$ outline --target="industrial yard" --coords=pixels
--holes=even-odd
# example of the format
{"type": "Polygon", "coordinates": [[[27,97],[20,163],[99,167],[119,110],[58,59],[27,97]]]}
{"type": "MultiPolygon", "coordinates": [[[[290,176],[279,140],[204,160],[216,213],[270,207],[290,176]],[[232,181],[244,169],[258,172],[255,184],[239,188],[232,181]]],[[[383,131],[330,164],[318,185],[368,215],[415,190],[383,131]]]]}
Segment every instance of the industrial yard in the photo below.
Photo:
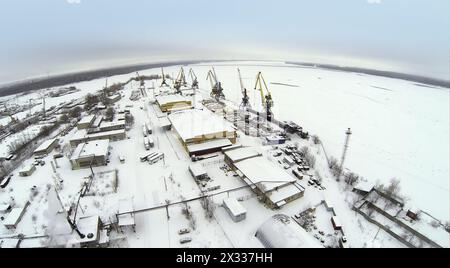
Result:
{"type": "Polygon", "coordinates": [[[339,248],[382,247],[450,247],[448,168],[448,120],[448,89],[435,87],[426,95],[421,87],[403,80],[299,66],[282,62],[236,62],[202,63],[155,68],[52,88],[36,90],[0,98],[2,109],[0,155],[2,170],[0,194],[0,247],[190,247],[194,248],[217,247],[255,248],[274,247],[319,247],[339,248]],[[418,143],[401,144],[403,133],[410,133],[412,141],[429,141],[428,131],[434,132],[434,139],[447,143],[441,146],[420,147],[418,143]],[[422,98],[436,105],[434,109],[416,120],[422,98]],[[394,129],[380,131],[387,114],[397,111],[388,124],[394,129]],[[403,104],[401,100],[408,93],[413,101],[403,104]],[[342,101],[340,108],[332,109],[332,102],[342,101]],[[363,106],[362,113],[355,115],[352,110],[363,106]],[[432,157],[424,157],[431,149],[436,154],[432,157]],[[367,125],[367,117],[374,121],[367,125]]]}

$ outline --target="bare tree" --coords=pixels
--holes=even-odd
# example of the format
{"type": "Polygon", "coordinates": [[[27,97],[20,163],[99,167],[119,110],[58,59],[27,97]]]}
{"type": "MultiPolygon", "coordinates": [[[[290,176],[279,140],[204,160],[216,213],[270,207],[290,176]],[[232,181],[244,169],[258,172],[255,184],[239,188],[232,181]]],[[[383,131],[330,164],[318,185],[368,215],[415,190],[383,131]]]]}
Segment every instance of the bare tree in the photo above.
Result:
{"type": "Polygon", "coordinates": [[[393,198],[398,197],[400,190],[400,180],[392,177],[388,185],[387,186],[381,185],[381,187],[380,187],[383,192],[384,193],[389,197],[393,198]]]}
{"type": "Polygon", "coordinates": [[[359,175],[353,172],[347,172],[349,173],[345,173],[344,178],[345,176],[345,182],[349,185],[354,185],[359,179],[359,175]]]}
{"type": "Polygon", "coordinates": [[[201,200],[202,206],[205,210],[205,216],[209,219],[210,219],[214,216],[214,212],[216,208],[216,206],[211,197],[206,197],[201,200]]]}
{"type": "Polygon", "coordinates": [[[316,145],[321,143],[321,142],[320,138],[316,135],[313,135],[312,138],[314,144],[316,144],[316,145]]]}
{"type": "Polygon", "coordinates": [[[306,146],[304,146],[299,149],[299,153],[303,156],[307,156],[305,155],[309,153],[309,148],[306,146]]]}
{"type": "Polygon", "coordinates": [[[106,109],[105,115],[108,121],[109,120],[113,120],[115,112],[115,109],[112,107],[108,107],[107,111],[106,109]]]}

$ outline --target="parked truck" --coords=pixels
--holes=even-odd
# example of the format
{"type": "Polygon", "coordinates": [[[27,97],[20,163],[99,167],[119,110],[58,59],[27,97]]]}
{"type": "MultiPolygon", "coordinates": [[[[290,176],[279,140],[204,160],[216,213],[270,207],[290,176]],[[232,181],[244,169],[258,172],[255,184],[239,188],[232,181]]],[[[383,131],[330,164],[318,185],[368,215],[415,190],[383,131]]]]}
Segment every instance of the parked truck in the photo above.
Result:
{"type": "Polygon", "coordinates": [[[150,150],[150,145],[149,138],[148,137],[144,137],[144,146],[146,150],[150,150]]]}

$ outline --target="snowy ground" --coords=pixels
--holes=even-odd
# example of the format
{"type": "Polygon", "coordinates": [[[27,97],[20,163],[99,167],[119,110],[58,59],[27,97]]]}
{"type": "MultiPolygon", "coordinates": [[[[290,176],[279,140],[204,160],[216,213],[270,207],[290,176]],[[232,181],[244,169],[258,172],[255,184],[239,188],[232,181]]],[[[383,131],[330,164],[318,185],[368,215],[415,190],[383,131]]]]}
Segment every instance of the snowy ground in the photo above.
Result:
{"type": "MultiPolygon", "coordinates": [[[[240,68],[254,108],[259,108],[258,93],[253,90],[256,72],[262,71],[271,90],[275,103],[274,112],[276,119],[296,121],[311,133],[319,135],[329,155],[340,156],[343,144],[345,128],[351,127],[353,131],[346,166],[369,180],[387,182],[392,176],[402,179],[403,193],[409,196],[417,206],[444,220],[448,220],[449,206],[449,143],[448,89],[428,88],[418,86],[410,82],[364,75],[290,66],[282,63],[228,62],[214,64],[218,77],[222,81],[226,97],[232,101],[239,102],[240,94],[236,66],[240,68]]],[[[317,169],[321,174],[327,190],[323,191],[307,185],[306,181],[299,181],[306,189],[304,197],[286,205],[281,211],[272,211],[259,202],[247,188],[229,194],[245,199],[242,203],[247,210],[247,219],[235,224],[220,205],[227,194],[215,195],[214,202],[218,205],[213,219],[206,219],[199,201],[188,202],[196,221],[196,229],[187,235],[193,238],[190,244],[179,244],[178,230],[191,225],[181,212],[183,205],[170,206],[167,213],[165,208],[136,213],[136,232],[126,231],[127,239],[114,245],[124,247],[262,247],[254,235],[258,227],[273,214],[284,213],[291,216],[319,203],[325,198],[332,202],[345,230],[350,247],[405,247],[352,210],[350,205],[355,198],[355,194],[346,192],[329,174],[325,157],[320,147],[308,141],[297,139],[299,145],[309,145],[317,157],[317,169]]],[[[106,222],[116,214],[118,200],[127,197],[133,197],[135,209],[143,209],[164,204],[167,200],[174,202],[199,196],[200,190],[188,172],[189,158],[173,131],[165,132],[160,128],[157,113],[147,99],[133,102],[128,99],[133,89],[137,89],[138,84],[132,81],[124,90],[125,97],[117,105],[121,108],[132,104],[131,112],[135,118],[135,125],[127,134],[129,139],[110,143],[111,153],[109,166],[93,168],[96,173],[118,169],[118,193],[101,196],[90,196],[82,199],[83,216],[98,213],[106,222]],[[140,162],[139,157],[147,154],[143,146],[141,125],[149,121],[153,122],[155,149],[165,153],[165,160],[152,165],[140,162]],[[125,156],[125,163],[119,163],[118,154],[125,156]]],[[[29,198],[31,186],[36,185],[39,191],[28,211],[16,232],[27,234],[43,234],[52,220],[46,219],[46,185],[54,182],[50,155],[46,159],[47,165],[37,167],[35,174],[27,178],[19,178],[16,170],[9,186],[0,192],[0,202],[7,202],[13,195],[19,204],[29,198]]],[[[69,161],[66,157],[58,160],[57,172],[64,181],[61,195],[64,202],[73,201],[83,181],[90,173],[89,169],[71,171],[69,161]]],[[[244,182],[220,169],[223,160],[219,158],[209,161],[205,166],[208,173],[223,190],[242,186],[244,182]]],[[[102,88],[105,83],[104,78],[75,84],[82,91],[56,98],[45,99],[47,107],[92,93],[102,88]]],[[[204,80],[210,65],[192,65],[199,79],[201,93],[206,96],[209,91],[209,81],[204,80]]],[[[240,133],[239,144],[260,146],[260,139],[248,137],[240,133]]],[[[127,81],[135,73],[108,78],[108,84],[127,81]]],[[[159,69],[140,71],[140,76],[160,73],[159,69]]],[[[164,69],[166,73],[176,76],[179,66],[164,69]]],[[[17,99],[24,104],[30,96],[40,96],[38,92],[17,99]]],[[[75,131],[71,132],[61,139],[66,144],[75,131]]],[[[0,235],[12,233],[0,225],[0,235]]],[[[264,157],[277,162],[265,152],[264,157]]],[[[330,221],[326,214],[323,222],[330,221]]],[[[150,99],[153,90],[148,90],[150,99]]]]}

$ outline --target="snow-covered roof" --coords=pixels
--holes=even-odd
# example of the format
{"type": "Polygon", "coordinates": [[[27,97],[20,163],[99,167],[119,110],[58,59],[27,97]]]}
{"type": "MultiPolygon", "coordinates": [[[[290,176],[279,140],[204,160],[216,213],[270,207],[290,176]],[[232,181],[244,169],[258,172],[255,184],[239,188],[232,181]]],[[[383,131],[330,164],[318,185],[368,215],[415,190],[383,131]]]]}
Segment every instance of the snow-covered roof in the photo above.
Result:
{"type": "Polygon", "coordinates": [[[79,124],[86,124],[90,123],[95,119],[95,115],[86,115],[88,116],[84,116],[78,123],[79,124]]]}
{"type": "Polygon", "coordinates": [[[168,117],[176,131],[182,139],[184,141],[197,137],[201,137],[204,135],[208,135],[225,132],[234,132],[235,130],[231,123],[227,122],[222,118],[209,111],[205,110],[201,110],[191,109],[192,110],[187,110],[170,114],[168,117]]]}
{"type": "Polygon", "coordinates": [[[285,170],[274,164],[263,157],[254,157],[235,163],[236,168],[240,170],[248,179],[253,184],[260,183],[256,185],[260,190],[264,192],[269,191],[277,187],[287,184],[296,180],[296,179],[288,175],[285,170]]]}
{"type": "Polygon", "coordinates": [[[194,163],[190,165],[189,168],[195,178],[196,177],[201,176],[207,174],[206,170],[203,167],[201,163],[194,163]]]}
{"type": "Polygon", "coordinates": [[[101,116],[97,116],[91,126],[92,127],[99,127],[103,119],[103,117],[101,116]]]}
{"type": "Polygon", "coordinates": [[[162,117],[159,122],[161,127],[166,127],[171,126],[172,123],[169,121],[167,117],[162,117]]]}
{"type": "Polygon", "coordinates": [[[374,183],[366,181],[360,181],[352,188],[366,192],[370,192],[373,188],[375,186],[374,183]]]}
{"type": "Polygon", "coordinates": [[[301,227],[289,218],[289,216],[282,214],[276,214],[267,220],[258,228],[257,233],[257,237],[265,247],[270,248],[319,248],[323,246],[313,237],[309,234],[301,227]]]}
{"type": "Polygon", "coordinates": [[[19,172],[25,172],[25,173],[30,171],[35,168],[34,164],[30,164],[28,165],[27,165],[20,170],[19,172]]]}
{"type": "Polygon", "coordinates": [[[247,213],[246,212],[246,209],[233,197],[228,198],[223,200],[224,205],[228,208],[233,215],[236,216],[247,213]]]}
{"type": "Polygon", "coordinates": [[[159,104],[162,105],[170,103],[185,102],[190,100],[185,97],[180,95],[170,94],[171,95],[167,95],[157,96],[156,99],[159,104]]]}
{"type": "Polygon", "coordinates": [[[79,144],[74,151],[72,155],[71,160],[74,160],[90,156],[106,156],[108,152],[109,142],[110,141],[106,139],[104,140],[97,140],[79,144]]]}
{"type": "Polygon", "coordinates": [[[192,144],[187,146],[187,149],[189,153],[193,153],[196,152],[210,149],[215,148],[224,147],[232,145],[232,144],[229,139],[223,138],[225,139],[217,139],[196,144],[192,144]]]}
{"type": "Polygon", "coordinates": [[[233,163],[238,162],[245,159],[253,157],[259,156],[262,154],[259,152],[251,147],[242,147],[240,148],[239,148],[232,150],[225,151],[224,153],[233,163]]]}
{"type": "Polygon", "coordinates": [[[4,225],[7,226],[14,226],[18,223],[20,218],[22,215],[25,208],[23,207],[19,207],[21,208],[13,208],[3,222],[4,225]]]}
{"type": "Polygon", "coordinates": [[[105,97],[110,100],[116,100],[114,99],[119,98],[122,96],[119,94],[115,94],[113,95],[105,97]]]}
{"type": "Polygon", "coordinates": [[[90,138],[94,138],[112,135],[120,134],[125,133],[125,129],[114,130],[101,132],[94,133],[90,134],[87,134],[87,131],[84,129],[80,129],[82,130],[78,130],[72,137],[70,141],[74,141],[84,139],[90,138]]]}
{"type": "Polygon", "coordinates": [[[125,122],[119,121],[115,121],[111,122],[102,122],[100,125],[100,129],[102,129],[112,127],[121,127],[125,128],[125,122]]]}
{"type": "Polygon", "coordinates": [[[99,232],[98,231],[99,223],[100,219],[98,215],[92,215],[94,216],[89,216],[81,218],[77,221],[77,225],[78,229],[81,233],[85,235],[85,237],[84,238],[80,238],[76,233],[73,234],[67,244],[69,245],[73,244],[82,243],[87,243],[95,241],[97,241],[99,232]],[[92,237],[87,236],[92,233],[92,237]]]}
{"type": "Polygon", "coordinates": [[[56,139],[50,139],[43,142],[34,152],[34,153],[46,150],[56,141],[59,139],[54,138],[56,139]]]}
{"type": "Polygon", "coordinates": [[[286,185],[282,187],[272,191],[267,194],[267,196],[271,201],[272,203],[277,204],[282,201],[292,196],[302,192],[305,190],[304,187],[295,182],[294,183],[286,185]]]}

